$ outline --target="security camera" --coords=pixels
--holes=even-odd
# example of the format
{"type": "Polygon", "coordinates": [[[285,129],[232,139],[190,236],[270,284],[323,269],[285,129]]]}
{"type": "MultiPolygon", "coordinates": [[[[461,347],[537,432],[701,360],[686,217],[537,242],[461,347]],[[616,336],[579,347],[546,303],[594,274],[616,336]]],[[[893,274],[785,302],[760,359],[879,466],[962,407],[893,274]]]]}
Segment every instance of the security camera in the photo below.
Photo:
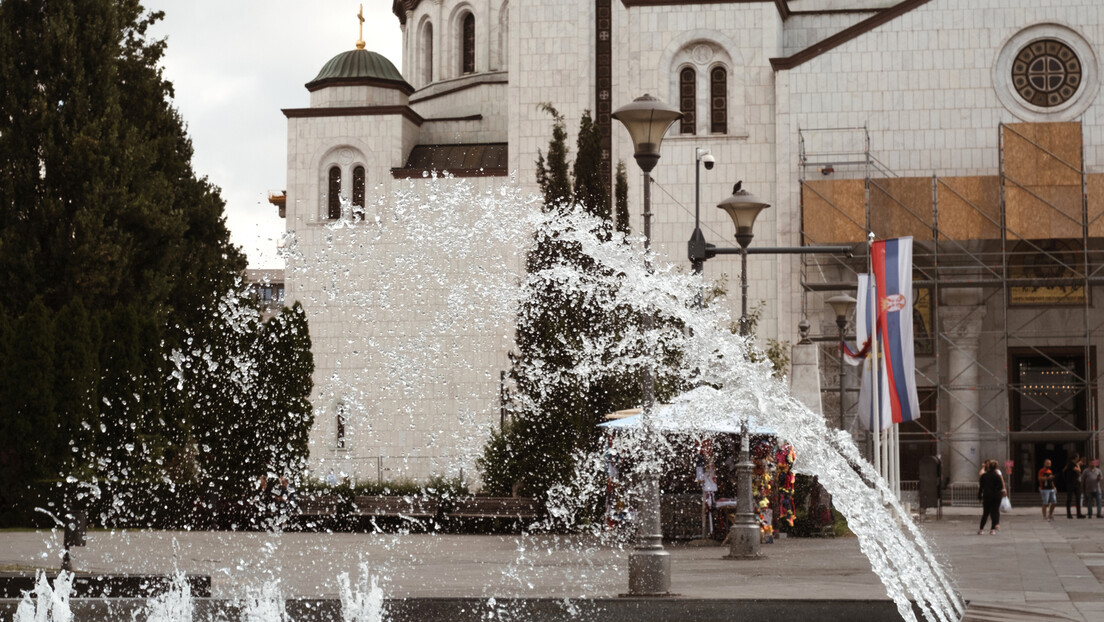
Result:
{"type": "Polygon", "coordinates": [[[715,162],[715,158],[710,154],[705,154],[701,159],[707,171],[708,170],[712,170],[714,166],[715,162]]]}

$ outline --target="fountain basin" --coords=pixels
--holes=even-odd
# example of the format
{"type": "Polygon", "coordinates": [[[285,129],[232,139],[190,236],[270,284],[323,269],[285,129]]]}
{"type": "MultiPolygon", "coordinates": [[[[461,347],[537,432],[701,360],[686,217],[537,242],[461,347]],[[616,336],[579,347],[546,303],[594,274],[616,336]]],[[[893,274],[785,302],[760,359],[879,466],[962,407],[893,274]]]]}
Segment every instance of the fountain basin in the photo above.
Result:
{"type": "MultiPolygon", "coordinates": [[[[166,592],[170,587],[173,577],[169,575],[159,574],[113,574],[83,573],[77,572],[73,579],[71,596],[75,599],[143,599],[166,592]]],[[[0,599],[20,599],[25,592],[33,592],[36,581],[36,574],[0,572],[0,599]]],[[[192,594],[197,597],[210,597],[212,581],[209,575],[189,574],[185,576],[192,594]]],[[[58,573],[46,573],[47,580],[53,585],[58,573]]]]}
{"type": "MultiPolygon", "coordinates": [[[[439,598],[385,599],[383,620],[390,622],[473,622],[488,620],[489,613],[509,615],[504,619],[529,619],[544,622],[597,619],[609,622],[662,621],[730,622],[739,619],[758,620],[785,619],[850,622],[857,620],[868,622],[897,622],[901,620],[894,603],[888,600],[772,600],[685,599],[675,598],[630,598],[579,600],[543,598],[520,599],[439,598]]],[[[147,601],[143,599],[74,598],[70,602],[74,622],[132,621],[133,614],[146,611],[147,601]]],[[[341,603],[339,599],[290,599],[284,602],[287,615],[298,622],[329,622],[342,620],[341,603]]],[[[193,620],[198,622],[214,621],[237,622],[245,619],[240,603],[225,599],[194,598],[193,620]]],[[[10,619],[14,615],[18,600],[0,598],[0,619],[10,619]]]]}

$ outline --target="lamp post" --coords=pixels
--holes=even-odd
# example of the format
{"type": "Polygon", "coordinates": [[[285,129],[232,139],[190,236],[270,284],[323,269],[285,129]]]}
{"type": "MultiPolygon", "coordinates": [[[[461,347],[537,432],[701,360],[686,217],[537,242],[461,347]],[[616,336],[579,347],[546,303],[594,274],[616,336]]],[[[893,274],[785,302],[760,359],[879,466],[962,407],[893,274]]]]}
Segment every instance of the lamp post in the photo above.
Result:
{"type": "MultiPolygon", "coordinates": [[[[642,484],[642,492],[639,503],[637,540],[629,557],[629,596],[670,594],[670,556],[663,548],[658,474],[647,473],[642,484]]],[[[651,227],[650,174],[659,160],[661,142],[670,125],[683,116],[681,112],[667,105],[657,98],[645,94],[613,112],[611,117],[621,122],[630,134],[634,147],[634,157],[643,173],[643,216],[646,254],[650,247],[651,227]]],[[[654,371],[649,364],[642,373],[642,420],[647,434],[654,433],[650,422],[655,400],[655,382],[654,371]]],[[[641,322],[646,336],[653,327],[653,316],[646,308],[641,322]]]]}
{"type": "Polygon", "coordinates": [[[721,202],[717,206],[728,214],[736,228],[736,239],[740,248],[741,262],[741,316],[739,322],[740,335],[748,336],[747,307],[747,291],[748,287],[747,270],[747,249],[753,238],[753,229],[755,221],[760,212],[770,206],[742,188],[742,182],[737,182],[734,186],[732,195],[721,202]]]}
{"type": "MultiPolygon", "coordinates": [[[[736,466],[738,493],[737,513],[728,537],[730,545],[728,559],[754,559],[760,557],[760,546],[761,532],[756,520],[752,487],[752,473],[753,465],[750,458],[750,430],[746,420],[742,423],[740,455],[736,466]]],[[[736,240],[740,247],[741,263],[741,315],[739,323],[740,335],[747,337],[749,330],[747,319],[747,248],[753,238],[754,222],[759,213],[770,206],[742,188],[742,182],[737,182],[733,189],[733,194],[717,205],[730,216],[736,229],[736,240]]]]}
{"type": "Polygon", "coordinates": [[[835,313],[840,345],[839,386],[839,402],[840,424],[841,429],[847,429],[844,419],[845,407],[845,374],[843,345],[848,314],[856,305],[856,299],[846,294],[840,294],[830,297],[827,301],[835,313]]]}

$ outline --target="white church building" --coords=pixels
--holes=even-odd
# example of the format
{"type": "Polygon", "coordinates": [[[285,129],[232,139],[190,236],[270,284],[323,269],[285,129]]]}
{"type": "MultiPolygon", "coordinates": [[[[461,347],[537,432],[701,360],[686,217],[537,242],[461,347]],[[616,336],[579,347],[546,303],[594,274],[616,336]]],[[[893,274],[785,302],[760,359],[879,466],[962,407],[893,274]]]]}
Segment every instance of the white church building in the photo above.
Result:
{"type": "MultiPolygon", "coordinates": [[[[309,106],[283,110],[288,120],[288,172],[281,208],[299,255],[287,258],[286,297],[303,303],[309,315],[316,362],[311,462],[316,477],[332,469],[360,479],[421,479],[436,475],[477,480],[473,459],[491,429],[500,424],[501,372],[508,369],[512,321],[452,325],[450,346],[431,355],[440,368],[418,377],[432,387],[395,383],[395,358],[365,352],[394,352],[440,332],[439,317],[420,311],[441,302],[447,290],[413,284],[401,294],[420,303],[396,307],[380,292],[378,267],[405,242],[386,233],[390,191],[430,184],[426,170],[469,179],[474,193],[506,186],[536,194],[536,161],[551,137],[552,119],[540,106],[548,102],[563,114],[572,135],[584,110],[590,110],[604,133],[605,173],[624,160],[629,173],[633,232],[641,231],[641,180],[627,133],[609,113],[648,92],[685,113],[669,130],[652,177],[653,244],[668,260],[684,264],[693,226],[696,176],[699,172],[703,232],[713,245],[734,246],[731,221],[713,206],[728,196],[735,181],[772,205],[757,220],[752,248],[855,244],[855,257],[790,253],[756,254],[749,258],[749,300],[763,305],[758,334],[797,343],[803,319],[819,348],[824,416],[864,439],[856,424],[857,381],[851,368],[839,374],[835,318],[825,299],[854,291],[869,231],[881,238],[913,235],[917,368],[923,418],[901,428],[903,480],[915,479],[919,457],[938,454],[952,482],[976,482],[980,460],[1010,461],[1013,490],[1029,491],[1043,458],[1060,465],[1073,453],[1099,457],[1098,347],[1104,344],[1104,105],[1099,97],[1104,4],[1090,0],[394,0],[395,23],[367,26],[403,30],[402,59],[385,59],[363,42],[331,58],[307,84],[309,106]],[[334,243],[352,245],[331,253],[344,267],[322,272],[306,258],[334,243]],[[334,224],[344,218],[381,231],[352,244],[334,224]],[[697,149],[709,149],[717,166],[698,171],[697,149]],[[363,297],[342,297],[337,280],[348,281],[363,297]]],[[[739,259],[724,254],[705,262],[705,279],[726,281],[738,315],[739,259]]],[[[525,258],[504,248],[487,248],[487,255],[522,270],[525,258]]],[[[469,264],[437,256],[441,270],[462,281],[469,264]]]]}

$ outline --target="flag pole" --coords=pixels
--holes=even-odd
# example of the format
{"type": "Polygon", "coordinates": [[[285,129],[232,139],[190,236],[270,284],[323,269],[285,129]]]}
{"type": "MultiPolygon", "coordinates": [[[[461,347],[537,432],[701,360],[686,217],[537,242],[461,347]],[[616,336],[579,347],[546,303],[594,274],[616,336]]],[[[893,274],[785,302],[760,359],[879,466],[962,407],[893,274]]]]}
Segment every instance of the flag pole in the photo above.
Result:
{"type": "Polygon", "coordinates": [[[867,301],[870,313],[870,322],[869,333],[871,340],[872,365],[871,370],[871,430],[874,434],[874,468],[884,478],[882,454],[882,421],[880,404],[881,390],[881,365],[876,292],[872,258],[873,243],[876,236],[871,231],[868,235],[868,288],[867,301]]]}
{"type": "Polygon", "coordinates": [[[894,440],[893,447],[893,451],[894,455],[892,464],[893,472],[894,492],[896,497],[900,500],[901,494],[900,463],[900,438],[899,433],[900,429],[899,425],[893,425],[893,436],[894,440]]]}

